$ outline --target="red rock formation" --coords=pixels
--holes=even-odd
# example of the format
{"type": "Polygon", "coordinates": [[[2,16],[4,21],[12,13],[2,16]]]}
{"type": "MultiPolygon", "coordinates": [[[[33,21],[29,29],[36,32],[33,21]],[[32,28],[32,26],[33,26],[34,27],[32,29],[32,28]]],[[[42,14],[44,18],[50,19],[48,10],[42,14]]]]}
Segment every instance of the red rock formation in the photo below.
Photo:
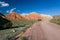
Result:
{"type": "Polygon", "coordinates": [[[11,13],[6,15],[5,16],[11,20],[21,20],[22,18],[23,17],[18,14],[14,12],[11,13]]]}

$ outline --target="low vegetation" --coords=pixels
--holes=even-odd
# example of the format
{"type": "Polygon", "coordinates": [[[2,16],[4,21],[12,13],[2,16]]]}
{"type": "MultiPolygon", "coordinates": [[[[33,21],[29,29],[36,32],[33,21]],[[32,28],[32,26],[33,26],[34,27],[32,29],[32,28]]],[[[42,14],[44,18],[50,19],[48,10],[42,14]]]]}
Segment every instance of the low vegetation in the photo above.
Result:
{"type": "MultiPolygon", "coordinates": [[[[0,40],[9,40],[23,31],[24,31],[24,29],[28,28],[30,26],[35,22],[36,22],[38,21],[28,20],[30,21],[22,20],[17,20],[13,21],[12,19],[11,24],[12,22],[12,28],[0,30],[0,40]]],[[[9,26],[9,25],[8,24],[8,26],[9,26]]]]}
{"type": "Polygon", "coordinates": [[[27,25],[29,25],[37,21],[35,20],[36,21],[32,20],[12,20],[13,26],[18,26],[23,27],[27,25]]]}
{"type": "Polygon", "coordinates": [[[53,23],[59,24],[60,26],[60,19],[56,19],[54,18],[50,21],[53,23]]]}
{"type": "Polygon", "coordinates": [[[27,40],[27,38],[25,37],[21,37],[20,40],[27,40]]]}

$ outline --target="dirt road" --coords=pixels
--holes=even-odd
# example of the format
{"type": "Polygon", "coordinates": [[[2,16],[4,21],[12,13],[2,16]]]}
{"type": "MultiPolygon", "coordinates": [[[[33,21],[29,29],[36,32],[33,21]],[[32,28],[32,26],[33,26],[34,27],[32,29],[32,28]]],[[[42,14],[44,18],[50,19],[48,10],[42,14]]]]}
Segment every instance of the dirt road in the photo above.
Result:
{"type": "MultiPolygon", "coordinates": [[[[60,26],[52,23],[42,21],[37,23],[36,23],[32,25],[30,32],[26,35],[28,35],[28,38],[27,36],[28,40],[60,40],[60,26]]],[[[27,32],[28,32],[28,31],[27,30],[27,32]]]]}

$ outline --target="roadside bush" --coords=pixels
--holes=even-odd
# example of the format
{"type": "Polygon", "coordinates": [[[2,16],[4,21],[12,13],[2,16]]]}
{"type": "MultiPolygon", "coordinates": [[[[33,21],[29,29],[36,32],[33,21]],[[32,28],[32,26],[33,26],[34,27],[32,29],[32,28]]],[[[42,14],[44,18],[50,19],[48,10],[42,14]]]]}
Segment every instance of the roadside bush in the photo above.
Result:
{"type": "Polygon", "coordinates": [[[49,21],[55,23],[56,21],[56,19],[52,19],[49,21]]]}
{"type": "Polygon", "coordinates": [[[41,21],[41,19],[38,19],[38,21],[41,21]]]}

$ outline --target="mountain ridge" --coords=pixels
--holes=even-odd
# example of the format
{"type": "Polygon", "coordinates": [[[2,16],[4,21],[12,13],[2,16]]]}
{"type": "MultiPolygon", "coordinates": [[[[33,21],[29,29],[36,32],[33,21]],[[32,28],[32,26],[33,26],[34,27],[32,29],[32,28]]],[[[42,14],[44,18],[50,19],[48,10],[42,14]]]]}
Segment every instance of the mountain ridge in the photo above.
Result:
{"type": "Polygon", "coordinates": [[[40,20],[38,19],[44,20],[48,20],[53,19],[51,17],[44,15],[42,17],[42,15],[35,12],[31,12],[30,14],[26,15],[27,14],[22,15],[15,12],[13,12],[9,14],[5,14],[6,18],[10,19],[11,20],[23,20],[21,19],[26,20],[40,20]]]}

